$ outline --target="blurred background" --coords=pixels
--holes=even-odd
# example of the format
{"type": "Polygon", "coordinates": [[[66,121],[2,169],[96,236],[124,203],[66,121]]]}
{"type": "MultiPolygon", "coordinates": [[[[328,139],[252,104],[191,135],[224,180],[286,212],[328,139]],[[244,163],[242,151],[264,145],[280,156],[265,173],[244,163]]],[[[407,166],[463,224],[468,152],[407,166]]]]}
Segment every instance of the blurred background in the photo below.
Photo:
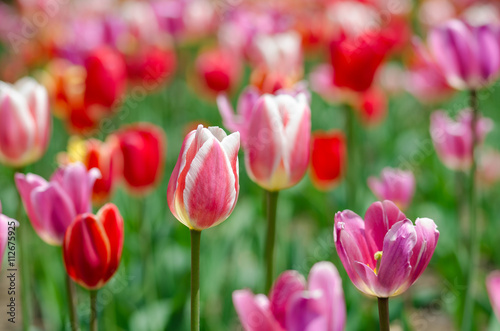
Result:
{"type": "MultiPolygon", "coordinates": [[[[369,176],[378,176],[385,166],[413,171],[416,181],[415,196],[405,212],[408,218],[427,217],[435,220],[441,235],[432,260],[424,275],[404,294],[391,300],[391,321],[394,330],[454,330],[461,319],[459,302],[466,289],[467,252],[461,233],[467,228],[463,199],[466,174],[447,169],[436,155],[429,130],[431,112],[441,108],[454,115],[468,106],[468,93],[455,91],[428,66],[418,49],[423,49],[430,28],[450,18],[465,18],[478,24],[500,22],[500,1],[397,0],[349,1],[332,0],[290,1],[198,0],[117,1],[107,0],[22,0],[0,2],[0,80],[11,83],[30,74],[49,90],[53,123],[49,147],[41,159],[21,170],[48,178],[64,159],[70,138],[103,140],[128,123],[149,122],[162,128],[166,136],[166,158],[158,183],[145,193],[135,194],[118,183],[107,199],[117,205],[125,220],[125,242],[121,266],[111,281],[99,292],[98,303],[101,330],[189,330],[190,256],[190,232],[171,215],[166,202],[167,184],[186,134],[200,124],[224,127],[216,102],[218,93],[227,93],[235,107],[241,91],[250,84],[266,94],[303,82],[311,93],[312,130],[346,129],[346,107],[357,115],[354,124],[358,200],[354,211],[361,215],[377,199],[366,184],[369,176]],[[384,37],[383,55],[369,89],[361,92],[333,86],[331,80],[332,44],[362,35],[373,41],[384,37]]],[[[263,251],[266,225],[263,190],[249,179],[240,153],[240,195],[236,208],[228,220],[201,235],[201,330],[242,330],[231,300],[232,291],[248,287],[258,294],[264,291],[263,251]]],[[[280,193],[277,221],[276,271],[294,269],[306,276],[315,261],[333,261],[342,276],[347,308],[347,330],[375,330],[378,322],[376,302],[357,291],[349,280],[335,250],[332,233],[335,212],[352,207],[346,200],[346,183],[341,173],[330,190],[318,190],[308,174],[299,184],[280,193]]],[[[25,215],[18,221],[26,227],[33,330],[69,330],[61,248],[46,245],[34,232],[25,215]]],[[[478,165],[485,175],[479,177],[481,252],[476,330],[500,330],[490,306],[484,284],[486,274],[499,267],[499,162],[478,165]]],[[[5,214],[14,217],[20,200],[12,177],[17,169],[0,164],[0,196],[5,214]]],[[[500,124],[500,88],[496,82],[479,92],[479,105],[483,115],[500,124]]],[[[88,296],[85,290],[78,288],[78,314],[84,328],[88,322],[88,296]]],[[[483,150],[500,150],[500,131],[495,129],[487,135],[483,150]]],[[[0,285],[0,302],[6,302],[8,284],[3,276],[0,285]]],[[[359,75],[370,67],[368,57],[358,59],[359,75]]],[[[1,318],[1,330],[15,330],[1,318]]],[[[338,163],[347,168],[344,158],[338,163]]]]}

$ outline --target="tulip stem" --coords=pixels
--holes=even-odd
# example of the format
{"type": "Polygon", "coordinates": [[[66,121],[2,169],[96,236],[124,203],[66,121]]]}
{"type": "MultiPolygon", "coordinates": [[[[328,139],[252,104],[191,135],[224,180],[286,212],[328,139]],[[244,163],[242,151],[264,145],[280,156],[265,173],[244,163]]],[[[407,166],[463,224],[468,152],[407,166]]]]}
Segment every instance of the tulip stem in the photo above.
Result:
{"type": "Polygon", "coordinates": [[[69,313],[71,329],[73,331],[78,331],[79,329],[77,320],[76,303],[76,298],[75,287],[67,273],[66,275],[66,286],[69,304],[69,313]]]}
{"type": "Polygon", "coordinates": [[[191,331],[200,331],[200,286],[199,281],[200,259],[200,247],[201,231],[194,230],[190,230],[191,236],[191,331]]]}
{"type": "Polygon", "coordinates": [[[96,305],[97,301],[97,290],[91,290],[90,293],[90,308],[91,312],[90,321],[90,331],[97,331],[98,329],[98,324],[97,309],[96,305]]]}
{"type": "Polygon", "coordinates": [[[475,177],[477,164],[476,163],[475,153],[477,142],[477,136],[476,129],[479,113],[477,94],[477,90],[470,90],[470,106],[473,112],[473,115],[471,123],[472,141],[471,152],[472,160],[469,177],[469,190],[468,194],[469,202],[469,220],[470,242],[470,256],[467,285],[462,324],[462,330],[465,331],[471,330],[473,324],[475,288],[474,283],[476,276],[477,267],[479,255],[479,245],[477,224],[475,188],[475,177]]]}
{"type": "Polygon", "coordinates": [[[388,331],[390,330],[389,317],[389,298],[378,298],[379,321],[380,325],[380,331],[388,331]]]}
{"type": "Polygon", "coordinates": [[[274,252],[276,232],[276,216],[278,195],[279,191],[266,191],[266,200],[267,226],[266,243],[265,250],[266,272],[266,282],[265,293],[268,293],[272,285],[274,277],[273,278],[274,270],[274,252]]]}

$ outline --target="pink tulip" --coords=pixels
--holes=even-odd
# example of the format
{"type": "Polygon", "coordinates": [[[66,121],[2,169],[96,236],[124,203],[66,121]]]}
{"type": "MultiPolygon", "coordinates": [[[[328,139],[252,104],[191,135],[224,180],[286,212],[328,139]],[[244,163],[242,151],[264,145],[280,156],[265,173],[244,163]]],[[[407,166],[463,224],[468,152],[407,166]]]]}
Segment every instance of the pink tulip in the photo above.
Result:
{"type": "Polygon", "coordinates": [[[2,206],[0,201],[0,269],[1,271],[1,266],[4,253],[7,247],[8,242],[10,237],[9,232],[14,230],[14,226],[15,227],[19,226],[19,223],[15,220],[10,218],[5,215],[2,214],[2,206]]]}
{"type": "Polygon", "coordinates": [[[245,152],[245,165],[251,179],[262,187],[270,191],[281,190],[295,185],[302,179],[308,167],[311,129],[310,111],[306,95],[302,92],[295,96],[288,94],[280,94],[276,95],[264,94],[255,101],[256,95],[249,91],[240,102],[238,113],[236,117],[226,97],[218,97],[219,108],[224,120],[225,125],[232,130],[239,130],[242,134],[242,142],[245,152]]]}
{"type": "Polygon", "coordinates": [[[393,202],[387,200],[373,203],[366,212],[364,222],[361,217],[349,210],[339,212],[335,215],[334,238],[337,252],[351,281],[363,293],[381,298],[386,298],[398,295],[404,292],[415,282],[425,269],[430,261],[438,240],[439,232],[433,220],[426,218],[418,218],[415,225],[403,214],[393,202]]]}
{"type": "Polygon", "coordinates": [[[500,69],[500,40],[498,36],[499,28],[497,25],[491,24],[479,26],[472,26],[463,21],[452,19],[434,28],[431,32],[429,38],[429,43],[433,54],[451,86],[457,89],[478,89],[488,84],[497,77],[500,69]]]}
{"type": "Polygon", "coordinates": [[[255,295],[249,290],[240,290],[233,292],[233,302],[243,327],[247,331],[301,331],[306,330],[339,331],[344,329],[346,318],[345,304],[341,281],[340,277],[334,265],[329,262],[319,262],[314,265],[310,272],[307,286],[303,276],[295,271],[286,271],[277,278],[267,298],[264,294],[255,295]]]}
{"type": "MultiPolygon", "coordinates": [[[[436,111],[431,116],[430,132],[437,153],[444,165],[453,170],[459,170],[466,171],[470,168],[472,161],[472,150],[473,136],[471,128],[472,114],[470,110],[466,109],[461,111],[457,117],[456,121],[452,120],[444,111],[436,111]]],[[[478,143],[482,143],[486,135],[492,128],[492,121],[487,118],[480,118],[477,122],[476,131],[478,143]]]]}
{"type": "Polygon", "coordinates": [[[487,290],[493,310],[498,320],[500,320],[500,271],[492,271],[488,276],[486,280],[486,284],[487,290]]]}
{"type": "Polygon", "coordinates": [[[384,168],[381,173],[380,179],[375,177],[370,177],[368,180],[368,185],[376,197],[381,200],[392,200],[400,209],[406,209],[412,200],[415,189],[415,178],[412,172],[399,169],[388,168],[384,168]]]}
{"type": "Polygon", "coordinates": [[[70,225],[77,215],[85,213],[91,212],[91,199],[95,180],[100,177],[100,173],[98,169],[94,168],[88,171],[82,163],[74,163],[58,169],[52,176],[49,182],[37,175],[30,173],[26,175],[19,173],[16,174],[15,179],[17,188],[21,196],[25,209],[33,227],[40,238],[50,245],[61,246],[67,227],[70,225]]]}
{"type": "Polygon", "coordinates": [[[200,231],[218,225],[230,215],[235,207],[239,191],[239,178],[238,155],[240,143],[239,133],[234,133],[228,136],[223,130],[217,127],[205,128],[200,124],[197,129],[190,132],[185,138],[175,167],[169,181],[167,198],[170,209],[174,216],[182,223],[191,229],[200,231]]]}
{"type": "Polygon", "coordinates": [[[0,162],[16,167],[24,166],[34,162],[41,158],[47,147],[50,134],[51,121],[47,90],[33,79],[28,77],[20,79],[14,86],[0,81],[0,162]]]}

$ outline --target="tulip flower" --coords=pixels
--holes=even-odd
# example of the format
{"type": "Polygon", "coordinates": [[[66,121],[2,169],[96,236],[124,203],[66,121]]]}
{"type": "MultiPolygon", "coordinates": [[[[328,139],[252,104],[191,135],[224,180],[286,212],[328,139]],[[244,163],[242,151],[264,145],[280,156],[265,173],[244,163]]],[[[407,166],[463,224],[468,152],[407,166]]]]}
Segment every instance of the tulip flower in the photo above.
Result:
{"type": "Polygon", "coordinates": [[[346,148],[345,143],[345,135],[340,131],[335,130],[330,132],[320,132],[322,131],[313,132],[312,137],[311,160],[310,171],[312,183],[319,189],[324,190],[328,190],[334,187],[342,179],[345,167],[346,148]]]}
{"type": "Polygon", "coordinates": [[[498,320],[500,320],[500,271],[492,271],[488,276],[486,280],[486,286],[489,298],[494,312],[498,320]]]}
{"type": "MultiPolygon", "coordinates": [[[[431,116],[430,132],[437,154],[444,165],[453,170],[467,171],[471,166],[473,159],[473,135],[471,127],[473,114],[470,110],[466,109],[461,111],[458,115],[456,121],[452,120],[444,111],[436,111],[431,116]]],[[[479,118],[476,123],[476,138],[478,143],[482,143],[486,135],[492,128],[492,121],[487,118],[479,118]]]]}
{"type": "Polygon", "coordinates": [[[381,173],[380,179],[373,177],[368,178],[368,185],[376,197],[381,200],[391,200],[401,209],[406,209],[411,202],[415,189],[415,178],[412,172],[399,169],[388,168],[384,168],[381,173]]]}
{"type": "Polygon", "coordinates": [[[237,55],[226,49],[220,48],[210,50],[206,50],[199,54],[195,64],[195,71],[199,81],[200,81],[204,88],[215,93],[231,91],[235,87],[239,80],[241,75],[242,64],[240,59],[237,55]]]}
{"type": "Polygon", "coordinates": [[[155,89],[159,88],[162,84],[173,76],[176,66],[176,56],[174,51],[168,47],[162,47],[155,45],[151,45],[140,49],[136,53],[129,55],[126,59],[127,74],[129,79],[136,82],[141,83],[149,88],[155,89]]]}
{"type": "Polygon", "coordinates": [[[63,252],[64,262],[67,272],[73,281],[90,290],[95,290],[100,288],[105,285],[114,274],[118,268],[120,261],[123,247],[124,235],[124,229],[123,220],[116,206],[110,203],[102,207],[96,215],[90,213],[78,214],[65,233],[63,245],[63,252]]]}
{"type": "Polygon", "coordinates": [[[498,166],[500,163],[500,153],[498,150],[490,149],[486,149],[481,151],[480,157],[478,163],[478,168],[476,174],[478,182],[484,187],[491,187],[500,181],[500,169],[498,166]]]}
{"type": "Polygon", "coordinates": [[[478,89],[490,83],[498,76],[500,69],[500,40],[498,37],[500,27],[494,24],[490,24],[479,26],[472,26],[461,20],[453,19],[435,27],[430,33],[428,42],[432,53],[451,86],[460,90],[466,89],[473,90],[478,89]]]}
{"type": "Polygon", "coordinates": [[[233,302],[241,322],[245,331],[259,331],[263,330],[278,331],[320,330],[325,331],[339,331],[344,330],[346,318],[345,304],[341,281],[340,277],[334,265],[329,262],[318,262],[311,269],[307,284],[302,275],[295,271],[284,271],[276,280],[267,298],[264,294],[255,295],[249,290],[239,290],[233,292],[233,302]]]}
{"type": "Polygon", "coordinates": [[[51,130],[51,118],[50,114],[47,90],[41,85],[31,78],[25,77],[11,85],[0,81],[0,162],[15,167],[22,167],[36,161],[41,158],[47,147],[51,130]]]}
{"type": "Polygon", "coordinates": [[[161,179],[165,160],[166,150],[166,138],[164,132],[160,127],[147,123],[140,123],[127,126],[115,133],[115,135],[118,139],[123,159],[123,177],[128,188],[133,192],[143,195],[157,185],[161,179]]]}
{"type": "Polygon", "coordinates": [[[424,271],[431,259],[439,236],[439,232],[433,220],[426,218],[417,218],[415,225],[403,214],[393,202],[387,200],[373,203],[366,212],[364,222],[361,217],[349,210],[338,212],[335,216],[334,240],[338,254],[352,282],[359,290],[368,295],[383,298],[399,295],[408,289],[424,271]]]}
{"type": "Polygon", "coordinates": [[[240,136],[238,132],[228,135],[221,129],[217,127],[211,127],[205,128],[200,124],[197,129],[190,132],[185,138],[176,164],[169,181],[167,193],[167,199],[169,207],[174,217],[190,229],[191,237],[191,330],[199,330],[199,260],[201,231],[217,225],[227,219],[234,209],[239,193],[239,176],[238,153],[240,145],[240,136]]]}
{"type": "Polygon", "coordinates": [[[2,213],[2,205],[0,201],[0,271],[1,269],[1,264],[5,250],[6,250],[8,242],[10,237],[13,238],[10,233],[12,230],[13,232],[15,227],[19,226],[19,223],[15,220],[10,218],[2,213]]]}
{"type": "Polygon", "coordinates": [[[35,231],[42,240],[51,245],[59,246],[62,245],[65,232],[77,215],[91,211],[91,200],[92,188],[96,179],[100,177],[100,173],[98,169],[87,170],[83,164],[79,163],[75,163],[64,167],[60,167],[52,176],[49,182],[37,175],[30,173],[26,175],[19,173],[15,175],[16,186],[21,196],[27,214],[35,231]]]}

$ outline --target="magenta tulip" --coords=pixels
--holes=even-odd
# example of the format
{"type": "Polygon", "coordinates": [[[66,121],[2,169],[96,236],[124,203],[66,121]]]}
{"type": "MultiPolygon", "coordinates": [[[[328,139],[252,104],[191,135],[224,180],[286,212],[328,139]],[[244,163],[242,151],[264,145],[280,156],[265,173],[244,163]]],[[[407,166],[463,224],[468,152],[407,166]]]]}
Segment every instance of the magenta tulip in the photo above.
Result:
{"type": "Polygon", "coordinates": [[[314,265],[310,272],[307,286],[303,276],[295,271],[286,271],[277,278],[267,298],[264,294],[255,295],[249,290],[240,290],[233,292],[233,302],[243,327],[247,331],[299,331],[308,330],[337,331],[343,330],[345,326],[346,316],[345,304],[341,281],[340,277],[334,265],[329,262],[319,262],[314,265]]]}
{"type": "Polygon", "coordinates": [[[364,222],[361,217],[349,210],[339,212],[335,215],[334,238],[337,252],[351,281],[362,293],[381,298],[386,298],[398,295],[407,290],[418,278],[426,268],[431,259],[439,237],[439,232],[433,220],[426,218],[418,218],[415,225],[403,214],[393,202],[387,200],[373,203],[366,212],[364,222]]]}
{"type": "Polygon", "coordinates": [[[0,162],[15,167],[21,167],[37,161],[42,156],[46,149],[49,141],[51,122],[47,90],[33,79],[28,76],[19,80],[14,86],[0,81],[0,162]]]}
{"type": "Polygon", "coordinates": [[[307,170],[309,159],[311,128],[310,111],[306,94],[301,92],[295,95],[293,91],[283,94],[274,95],[264,94],[256,100],[257,94],[250,89],[242,97],[238,106],[238,115],[235,116],[228,101],[225,97],[219,97],[218,104],[226,126],[232,130],[239,130],[242,134],[242,142],[245,153],[245,165],[251,179],[262,187],[269,191],[276,191],[293,186],[301,180],[307,170]]]}
{"type": "Polygon", "coordinates": [[[52,176],[49,182],[37,175],[30,173],[26,175],[19,173],[16,174],[15,179],[17,188],[21,196],[25,209],[33,227],[40,238],[49,244],[58,246],[62,245],[63,239],[67,228],[73,221],[77,215],[85,213],[91,212],[91,199],[95,180],[100,177],[100,172],[96,167],[88,171],[82,163],[74,163],[67,166],[59,168],[52,176]]]}
{"type": "Polygon", "coordinates": [[[415,178],[412,172],[399,169],[387,168],[382,169],[380,178],[372,177],[368,178],[368,185],[376,197],[380,200],[392,200],[400,209],[406,209],[409,205],[413,197],[415,189],[415,178]]]}
{"type": "Polygon", "coordinates": [[[486,284],[487,290],[493,310],[498,320],[500,320],[500,271],[492,271],[488,276],[486,280],[486,284]]]}
{"type": "MultiPolygon", "coordinates": [[[[460,112],[456,121],[452,120],[444,111],[436,111],[431,116],[430,132],[437,153],[444,165],[453,170],[459,170],[466,171],[471,167],[472,161],[472,152],[473,136],[471,126],[473,115],[471,111],[467,109],[460,112]]],[[[482,143],[486,135],[492,128],[492,121],[487,118],[479,118],[476,127],[476,138],[478,143],[482,143]]]]}
{"type": "Polygon", "coordinates": [[[434,28],[431,32],[429,38],[429,42],[431,50],[445,76],[449,84],[456,89],[478,89],[490,83],[498,76],[500,68],[500,49],[499,26],[492,24],[477,26],[472,26],[465,22],[460,20],[452,19],[434,28]]]}
{"type": "Polygon", "coordinates": [[[190,229],[200,231],[217,225],[226,219],[234,209],[239,194],[239,178],[238,155],[240,143],[240,137],[238,132],[228,135],[221,129],[217,127],[205,128],[200,124],[197,129],[190,132],[184,140],[177,163],[170,178],[167,193],[167,199],[171,211],[176,218],[190,229]]]}
{"type": "MultiPolygon", "coordinates": [[[[5,250],[6,250],[10,235],[9,234],[10,231],[14,231],[14,228],[18,226],[19,224],[16,220],[12,219],[7,216],[2,214],[2,205],[0,201],[0,271],[3,257],[5,250]]],[[[12,243],[15,240],[11,239],[12,243]]]]}

